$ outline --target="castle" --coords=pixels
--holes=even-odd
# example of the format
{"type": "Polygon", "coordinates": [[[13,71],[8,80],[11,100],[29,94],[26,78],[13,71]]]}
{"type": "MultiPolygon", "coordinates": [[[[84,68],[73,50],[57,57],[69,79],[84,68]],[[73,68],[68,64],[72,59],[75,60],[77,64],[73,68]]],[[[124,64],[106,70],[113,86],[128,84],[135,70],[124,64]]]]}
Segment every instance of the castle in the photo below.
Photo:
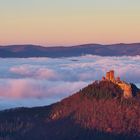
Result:
{"type": "Polygon", "coordinates": [[[116,79],[114,75],[114,70],[110,70],[110,71],[106,73],[106,77],[103,77],[102,80],[104,81],[108,80],[106,81],[110,81],[114,83],[115,84],[116,84],[122,89],[124,98],[131,98],[132,96],[132,88],[130,84],[125,82],[120,79],[120,77],[116,77],[116,79]]]}

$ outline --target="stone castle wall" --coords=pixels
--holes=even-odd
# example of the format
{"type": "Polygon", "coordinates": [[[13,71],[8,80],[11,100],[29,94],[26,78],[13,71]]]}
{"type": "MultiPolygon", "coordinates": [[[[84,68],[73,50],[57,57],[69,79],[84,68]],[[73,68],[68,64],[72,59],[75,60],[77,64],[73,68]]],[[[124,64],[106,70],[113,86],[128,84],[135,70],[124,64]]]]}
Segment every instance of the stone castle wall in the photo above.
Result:
{"type": "Polygon", "coordinates": [[[124,94],[124,97],[127,98],[131,98],[132,96],[132,89],[130,84],[123,82],[119,83],[115,83],[123,90],[124,94]]]}

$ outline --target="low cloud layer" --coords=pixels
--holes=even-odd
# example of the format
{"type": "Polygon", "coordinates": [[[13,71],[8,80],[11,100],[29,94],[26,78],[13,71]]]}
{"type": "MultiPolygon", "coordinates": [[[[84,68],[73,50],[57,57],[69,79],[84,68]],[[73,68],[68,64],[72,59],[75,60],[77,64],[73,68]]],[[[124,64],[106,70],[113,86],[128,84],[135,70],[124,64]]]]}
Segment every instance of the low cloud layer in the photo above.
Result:
{"type": "Polygon", "coordinates": [[[19,99],[28,98],[35,98],[39,99],[46,98],[63,98],[64,96],[68,96],[69,94],[74,92],[87,84],[88,83],[80,81],[76,82],[70,82],[56,81],[51,82],[51,81],[42,80],[24,79],[13,79],[5,80],[7,79],[2,79],[0,82],[2,82],[4,81],[4,85],[3,83],[0,84],[0,96],[4,98],[19,99]]]}
{"type": "Polygon", "coordinates": [[[116,72],[116,76],[120,76],[124,80],[130,82],[136,83],[140,83],[140,56],[130,57],[125,56],[121,57],[104,57],[88,55],[87,56],[68,58],[50,59],[52,58],[26,58],[20,59],[16,58],[10,59],[0,59],[0,97],[1,101],[0,103],[0,107],[4,108],[8,107],[27,106],[46,105],[58,101],[63,98],[68,96],[82,88],[88,84],[95,80],[99,80],[104,75],[107,70],[114,69],[116,72]]]}

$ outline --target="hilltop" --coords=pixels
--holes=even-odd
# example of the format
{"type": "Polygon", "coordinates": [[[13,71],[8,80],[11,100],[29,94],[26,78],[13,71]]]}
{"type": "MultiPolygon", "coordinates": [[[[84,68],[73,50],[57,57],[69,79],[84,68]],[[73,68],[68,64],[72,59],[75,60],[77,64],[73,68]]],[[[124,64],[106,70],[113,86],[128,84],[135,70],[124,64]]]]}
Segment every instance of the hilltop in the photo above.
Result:
{"type": "Polygon", "coordinates": [[[37,45],[14,45],[4,46],[0,46],[0,57],[7,58],[5,57],[12,58],[19,58],[38,57],[49,57],[53,58],[60,57],[73,57],[85,55],[89,54],[93,55],[106,56],[131,56],[140,55],[140,43],[126,44],[121,43],[121,44],[102,45],[100,44],[86,44],[74,46],[64,47],[65,46],[49,47],[45,47],[37,45]]]}
{"type": "Polygon", "coordinates": [[[120,87],[116,81],[111,81],[116,77],[112,77],[112,71],[110,71],[105,78],[99,81],[96,81],[69,97],[64,99],[61,101],[52,105],[43,107],[27,108],[20,108],[2,111],[0,113],[0,138],[3,140],[40,140],[95,140],[130,140],[134,139],[136,140],[140,139],[140,90],[133,84],[123,82],[131,86],[132,96],[125,96],[125,90],[120,87]]]}

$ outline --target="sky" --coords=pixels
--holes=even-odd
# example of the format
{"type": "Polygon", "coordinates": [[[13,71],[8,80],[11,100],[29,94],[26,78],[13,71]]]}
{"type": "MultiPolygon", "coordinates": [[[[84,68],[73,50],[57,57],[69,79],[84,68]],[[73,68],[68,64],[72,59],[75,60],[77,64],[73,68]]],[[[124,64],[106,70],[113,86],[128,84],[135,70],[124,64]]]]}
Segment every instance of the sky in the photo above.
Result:
{"type": "Polygon", "coordinates": [[[121,43],[125,43],[140,42],[140,0],[0,0],[0,45],[13,44],[38,44],[46,46],[66,45],[70,45],[88,43],[99,43],[104,44],[121,43]]]}

